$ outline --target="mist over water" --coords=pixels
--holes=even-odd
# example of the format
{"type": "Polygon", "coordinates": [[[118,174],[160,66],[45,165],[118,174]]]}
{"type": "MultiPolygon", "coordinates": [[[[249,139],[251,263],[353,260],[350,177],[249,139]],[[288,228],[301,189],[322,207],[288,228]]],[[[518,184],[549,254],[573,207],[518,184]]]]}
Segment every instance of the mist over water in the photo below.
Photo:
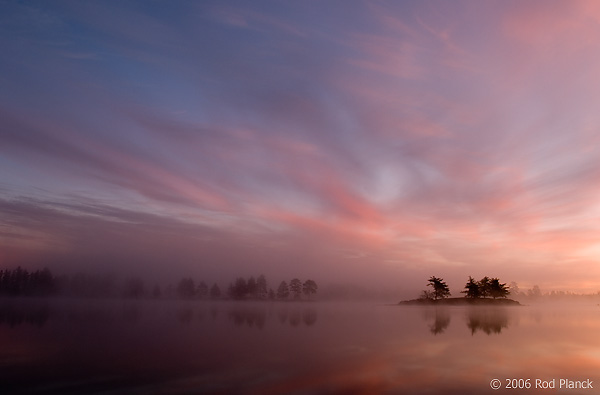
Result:
{"type": "Polygon", "coordinates": [[[569,390],[568,394],[600,392],[600,207],[598,183],[600,172],[600,2],[591,0],[535,1],[273,1],[140,1],[0,0],[0,339],[0,395],[9,394],[441,394],[532,393],[543,389],[523,387],[543,381],[547,391],[569,390]],[[596,383],[596,389],[554,387],[560,381],[596,383]]]}
{"type": "Polygon", "coordinates": [[[600,384],[600,308],[595,305],[560,307],[536,306],[510,307],[436,307],[377,305],[367,303],[269,302],[127,301],[29,300],[4,300],[0,302],[0,393],[116,393],[150,393],[173,394],[201,393],[246,394],[317,393],[491,393],[490,380],[511,378],[595,380],[600,384]]]}

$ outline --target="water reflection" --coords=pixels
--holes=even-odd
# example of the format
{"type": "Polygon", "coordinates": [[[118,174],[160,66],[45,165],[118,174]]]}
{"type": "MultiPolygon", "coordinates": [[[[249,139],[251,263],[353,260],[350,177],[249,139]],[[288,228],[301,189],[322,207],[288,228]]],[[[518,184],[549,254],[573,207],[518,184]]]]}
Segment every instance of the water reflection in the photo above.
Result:
{"type": "Polygon", "coordinates": [[[4,304],[0,306],[0,325],[6,325],[12,328],[24,324],[32,325],[37,327],[41,327],[48,321],[50,314],[49,306],[44,304],[40,305],[30,306],[24,309],[22,307],[11,304],[4,304]]]}
{"type": "MultiPolygon", "coordinates": [[[[467,307],[465,315],[465,322],[467,327],[473,335],[479,331],[488,335],[499,334],[509,327],[509,313],[505,308],[497,307],[467,307]]],[[[444,333],[450,325],[452,313],[457,313],[457,311],[447,307],[437,307],[433,308],[426,308],[423,313],[425,321],[428,323],[430,334],[437,335],[444,333]]]]}
{"type": "Polygon", "coordinates": [[[0,302],[0,326],[5,325],[11,327],[22,325],[30,325],[41,327],[52,321],[64,321],[82,323],[104,323],[113,322],[127,324],[134,324],[157,315],[169,317],[184,326],[202,323],[208,316],[212,322],[219,321],[220,314],[224,309],[226,321],[237,327],[255,327],[261,329],[270,321],[282,325],[293,327],[298,327],[302,326],[311,327],[317,322],[317,310],[312,307],[307,307],[284,304],[263,304],[253,305],[237,304],[213,305],[187,303],[183,306],[177,303],[170,305],[164,305],[162,309],[140,302],[130,302],[116,305],[111,303],[70,301],[66,302],[54,302],[52,309],[48,302],[13,300],[0,302]]]}
{"type": "Polygon", "coordinates": [[[187,308],[183,308],[178,310],[177,314],[177,318],[179,322],[185,325],[189,325],[192,321],[193,317],[193,312],[192,308],[188,307],[187,308]]]}
{"type": "Polygon", "coordinates": [[[281,309],[277,311],[277,316],[281,324],[285,324],[288,318],[288,313],[287,309],[281,309]]]}
{"type": "Polygon", "coordinates": [[[145,393],[175,394],[194,393],[279,394],[283,393],[456,394],[473,394],[490,392],[489,383],[493,377],[570,377],[600,381],[600,337],[600,315],[597,307],[580,311],[565,309],[561,311],[536,309],[542,317],[541,324],[530,307],[516,308],[463,307],[433,308],[394,307],[350,304],[305,303],[152,302],[12,301],[0,301],[0,393],[95,393],[102,392],[114,394],[145,393]]]}
{"type": "MultiPolygon", "coordinates": [[[[233,304],[187,304],[183,306],[177,304],[163,309],[162,313],[175,319],[181,325],[201,324],[207,316],[211,322],[219,321],[220,313],[224,310],[227,321],[237,327],[264,328],[269,322],[296,328],[303,326],[312,328],[317,322],[318,316],[316,307],[288,304],[270,304],[266,303],[257,305],[233,304]],[[171,307],[176,307],[171,313],[171,307]]],[[[66,320],[76,322],[109,322],[113,321],[134,324],[150,315],[161,313],[160,309],[151,309],[143,303],[125,303],[118,309],[100,304],[84,303],[59,304],[51,308],[47,302],[12,301],[0,303],[0,326],[5,325],[12,327],[23,325],[43,326],[52,320],[66,320]]],[[[465,324],[473,335],[479,332],[489,335],[501,333],[509,327],[510,321],[508,312],[503,308],[489,308],[469,307],[464,314],[465,324]]],[[[443,334],[450,327],[451,317],[457,312],[445,307],[426,308],[422,312],[425,320],[428,324],[429,332],[434,335],[443,334]]],[[[539,313],[530,313],[536,322],[540,322],[539,313]]]]}
{"type": "Polygon", "coordinates": [[[236,307],[229,310],[229,318],[233,321],[236,326],[240,326],[245,325],[249,327],[253,327],[256,325],[257,328],[262,329],[266,323],[267,315],[265,309],[256,308],[254,309],[250,309],[242,307],[236,307]]]}
{"type": "Polygon", "coordinates": [[[502,330],[508,328],[509,324],[509,315],[505,309],[497,308],[499,309],[470,309],[467,313],[466,319],[467,327],[471,330],[471,334],[474,335],[478,330],[488,335],[495,334],[500,334],[502,330]]]}
{"type": "Polygon", "coordinates": [[[450,312],[445,307],[439,307],[441,308],[436,308],[432,311],[428,309],[425,314],[426,321],[432,321],[429,325],[430,332],[434,335],[437,335],[442,333],[447,329],[450,324],[451,319],[450,312]]]}
{"type": "Polygon", "coordinates": [[[275,318],[272,313],[268,314],[266,308],[249,308],[241,306],[230,309],[228,313],[229,317],[234,323],[237,326],[245,325],[249,327],[257,327],[262,329],[267,321],[272,318],[281,325],[288,325],[292,327],[298,327],[302,325],[311,326],[317,322],[317,312],[315,308],[306,308],[302,310],[294,307],[290,308],[286,306],[280,306],[276,309],[275,318]]]}
{"type": "Polygon", "coordinates": [[[302,316],[304,324],[307,326],[311,326],[315,324],[317,320],[317,311],[314,309],[305,309],[302,316]]]}

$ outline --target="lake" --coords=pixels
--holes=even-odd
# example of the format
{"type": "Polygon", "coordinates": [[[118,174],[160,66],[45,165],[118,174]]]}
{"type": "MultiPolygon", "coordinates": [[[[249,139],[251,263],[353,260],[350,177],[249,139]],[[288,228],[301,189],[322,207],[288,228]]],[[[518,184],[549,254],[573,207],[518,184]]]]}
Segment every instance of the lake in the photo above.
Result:
{"type": "Polygon", "coordinates": [[[559,392],[588,394],[600,392],[600,307],[595,304],[576,306],[472,307],[463,306],[435,307],[378,305],[374,303],[145,301],[9,300],[0,300],[0,394],[17,394],[206,394],[454,394],[559,392]],[[500,390],[492,390],[490,381],[500,379],[500,390]],[[589,386],[595,389],[567,388],[570,383],[589,386]]]}

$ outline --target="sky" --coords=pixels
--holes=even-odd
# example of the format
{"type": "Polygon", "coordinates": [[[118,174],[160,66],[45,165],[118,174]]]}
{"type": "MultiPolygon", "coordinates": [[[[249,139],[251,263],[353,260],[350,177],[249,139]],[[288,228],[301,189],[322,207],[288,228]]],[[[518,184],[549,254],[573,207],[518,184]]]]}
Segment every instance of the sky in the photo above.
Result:
{"type": "Polygon", "coordinates": [[[308,1],[0,1],[0,267],[49,267],[56,272],[114,270],[172,279],[187,275],[212,282],[265,273],[268,279],[312,278],[319,282],[349,282],[410,290],[423,288],[429,276],[444,277],[456,295],[469,275],[479,278],[487,275],[528,288],[537,283],[543,290],[599,291],[600,285],[600,5],[596,1],[308,1]]]}

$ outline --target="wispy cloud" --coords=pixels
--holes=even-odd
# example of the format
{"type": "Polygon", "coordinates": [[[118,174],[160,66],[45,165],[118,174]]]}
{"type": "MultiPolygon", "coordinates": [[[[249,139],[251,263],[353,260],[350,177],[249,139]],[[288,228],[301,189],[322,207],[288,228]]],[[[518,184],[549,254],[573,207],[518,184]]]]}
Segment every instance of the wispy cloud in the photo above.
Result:
{"type": "Polygon", "coordinates": [[[75,224],[72,229],[111,230],[104,246],[113,244],[120,261],[148,256],[138,246],[143,235],[155,242],[154,257],[168,257],[172,250],[192,271],[209,267],[218,271],[242,265],[236,259],[258,265],[264,255],[272,268],[288,254],[300,253],[310,257],[289,265],[334,274],[343,268],[357,278],[360,274],[409,272],[416,277],[424,268],[468,275],[494,269],[499,275],[529,284],[547,267],[545,282],[553,287],[574,287],[584,274],[598,273],[591,262],[600,257],[597,235],[600,207],[596,185],[600,175],[599,117],[595,108],[599,98],[599,45],[592,38],[599,32],[597,8],[593,2],[458,4],[356,3],[336,13],[326,3],[313,7],[301,4],[228,6],[180,3],[170,9],[138,3],[60,3],[25,6],[10,2],[0,25],[6,55],[0,60],[0,196],[9,215],[2,218],[2,246],[13,252],[2,257],[2,265],[13,265],[32,251],[59,251],[73,261],[103,249],[94,243],[69,243],[76,234],[64,224],[75,224]],[[219,269],[201,262],[204,254],[225,267],[219,269]],[[149,229],[171,229],[169,235],[151,236],[149,229]],[[194,249],[193,234],[202,240],[202,248],[194,249]]]}

